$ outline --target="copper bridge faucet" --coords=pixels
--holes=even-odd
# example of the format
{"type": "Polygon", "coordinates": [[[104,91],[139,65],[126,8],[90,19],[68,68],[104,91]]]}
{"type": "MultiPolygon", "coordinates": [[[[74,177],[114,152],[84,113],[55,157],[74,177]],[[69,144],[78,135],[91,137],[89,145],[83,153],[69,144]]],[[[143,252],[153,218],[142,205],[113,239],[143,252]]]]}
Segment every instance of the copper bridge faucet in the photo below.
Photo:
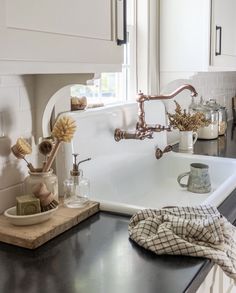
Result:
{"type": "Polygon", "coordinates": [[[152,139],[153,137],[153,133],[156,132],[160,132],[165,130],[170,131],[172,131],[171,130],[170,126],[163,126],[158,124],[154,125],[150,125],[146,123],[145,118],[144,102],[146,101],[157,100],[164,100],[171,99],[177,95],[181,92],[186,89],[190,91],[191,92],[191,96],[193,97],[197,96],[197,93],[194,87],[188,84],[185,84],[176,89],[175,91],[168,95],[158,95],[160,96],[144,95],[141,91],[138,95],[137,99],[138,105],[138,120],[136,125],[136,129],[133,131],[126,131],[119,129],[120,128],[115,129],[114,135],[114,139],[118,142],[122,139],[137,139],[142,140],[146,138],[152,139]]]}

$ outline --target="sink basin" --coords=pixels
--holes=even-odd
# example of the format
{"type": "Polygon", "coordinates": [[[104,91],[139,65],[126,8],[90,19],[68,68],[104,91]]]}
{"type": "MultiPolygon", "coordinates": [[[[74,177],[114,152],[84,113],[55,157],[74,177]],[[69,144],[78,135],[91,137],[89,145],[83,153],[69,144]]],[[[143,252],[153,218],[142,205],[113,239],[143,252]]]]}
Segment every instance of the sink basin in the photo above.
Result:
{"type": "MultiPolygon", "coordinates": [[[[111,157],[107,165],[102,164],[107,176],[104,179],[104,172],[95,169],[90,173],[91,185],[91,192],[93,199],[101,202],[101,209],[104,210],[127,214],[131,215],[139,209],[148,208],[160,208],[166,206],[193,206],[201,204],[211,204],[217,206],[233,191],[236,186],[236,160],[232,159],[170,152],[164,155],[160,160],[156,160],[154,156],[146,155],[141,156],[133,154],[126,157],[124,155],[111,157]],[[209,165],[209,171],[212,188],[211,192],[202,194],[189,192],[185,188],[181,188],[177,182],[178,175],[182,173],[190,170],[190,164],[195,162],[209,165]]],[[[96,162],[97,166],[101,166],[100,162],[96,162]]]]}
{"type": "MultiPolygon", "coordinates": [[[[101,209],[130,215],[142,208],[160,208],[166,206],[181,206],[196,205],[207,203],[218,206],[236,187],[236,160],[232,159],[213,157],[171,152],[165,154],[158,161],[155,157],[155,151],[157,147],[163,150],[167,144],[166,131],[155,133],[154,138],[141,141],[131,139],[118,142],[114,141],[114,131],[118,126],[122,129],[134,129],[137,121],[137,103],[131,103],[83,111],[67,112],[75,121],[78,127],[71,144],[63,144],[59,151],[56,162],[60,193],[63,193],[63,182],[69,175],[72,168],[72,153],[80,153],[79,160],[91,157],[91,161],[80,165],[84,172],[84,176],[90,179],[91,187],[90,198],[101,202],[101,209]],[[209,171],[212,187],[211,192],[204,194],[192,193],[180,187],[177,181],[178,175],[190,170],[190,164],[199,162],[209,165],[209,171]]],[[[155,101],[144,106],[148,124],[158,123],[162,125],[166,124],[165,109],[163,103],[155,101]]]]}

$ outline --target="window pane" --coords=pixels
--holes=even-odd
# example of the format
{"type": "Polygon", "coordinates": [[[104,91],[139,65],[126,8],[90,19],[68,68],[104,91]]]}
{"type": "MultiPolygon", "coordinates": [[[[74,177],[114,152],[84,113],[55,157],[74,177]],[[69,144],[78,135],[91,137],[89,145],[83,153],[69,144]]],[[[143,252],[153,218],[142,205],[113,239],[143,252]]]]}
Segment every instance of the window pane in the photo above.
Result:
{"type": "Polygon", "coordinates": [[[88,102],[93,103],[102,102],[106,104],[107,103],[111,103],[126,99],[122,93],[123,91],[123,75],[121,71],[121,73],[117,72],[118,73],[103,73],[101,74],[101,78],[99,79],[94,80],[93,85],[76,85],[71,87],[71,96],[86,96],[88,100],[88,102]]]}
{"type": "Polygon", "coordinates": [[[134,0],[130,0],[127,4],[127,20],[128,26],[127,28],[128,32],[127,43],[124,47],[124,63],[122,67],[122,72],[102,73],[100,79],[93,80],[93,85],[76,85],[71,87],[71,96],[86,96],[89,103],[94,103],[101,102],[105,104],[117,102],[124,101],[128,99],[128,92],[131,97],[132,93],[131,88],[135,86],[130,84],[131,81],[134,83],[134,77],[131,79],[130,74],[131,71],[130,66],[130,62],[135,63],[130,59],[131,54],[135,53],[130,51],[134,49],[134,41],[133,39],[135,35],[134,30],[134,0]],[[130,33],[132,30],[132,34],[130,33]]]}

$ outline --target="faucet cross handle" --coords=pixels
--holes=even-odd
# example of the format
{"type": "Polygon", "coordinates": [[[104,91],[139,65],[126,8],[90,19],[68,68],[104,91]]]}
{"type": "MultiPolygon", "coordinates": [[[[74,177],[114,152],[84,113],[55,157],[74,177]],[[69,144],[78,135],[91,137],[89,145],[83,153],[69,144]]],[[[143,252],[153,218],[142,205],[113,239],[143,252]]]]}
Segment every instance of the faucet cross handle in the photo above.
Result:
{"type": "Polygon", "coordinates": [[[147,131],[140,131],[138,137],[139,135],[139,139],[142,140],[146,138],[151,139],[153,139],[153,131],[149,130],[145,130],[147,131]]]}
{"type": "Polygon", "coordinates": [[[160,159],[163,155],[165,153],[172,151],[173,147],[171,145],[167,145],[164,149],[163,151],[159,148],[156,149],[155,153],[156,159],[160,159]]]}

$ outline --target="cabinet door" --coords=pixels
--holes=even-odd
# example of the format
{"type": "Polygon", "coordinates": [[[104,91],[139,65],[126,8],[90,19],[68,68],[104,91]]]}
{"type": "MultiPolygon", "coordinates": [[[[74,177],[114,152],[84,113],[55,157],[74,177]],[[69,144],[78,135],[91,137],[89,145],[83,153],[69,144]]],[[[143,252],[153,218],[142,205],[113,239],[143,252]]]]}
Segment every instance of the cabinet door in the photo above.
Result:
{"type": "Polygon", "coordinates": [[[210,48],[210,4],[208,0],[160,0],[160,63],[161,71],[166,72],[189,72],[204,71],[208,69],[210,48]]]}
{"type": "Polygon", "coordinates": [[[122,22],[117,15],[116,10],[117,4],[117,0],[72,0],[68,1],[64,0],[43,0],[39,1],[35,0],[0,0],[0,36],[1,47],[0,48],[0,73],[43,73],[84,72],[109,71],[120,70],[123,59],[123,47],[117,45],[116,31],[117,23],[122,22]],[[7,72],[12,69],[13,72],[7,72]]]}
{"type": "Polygon", "coordinates": [[[236,291],[236,287],[234,284],[234,280],[228,277],[218,265],[214,265],[210,272],[208,274],[203,282],[199,288],[198,287],[197,293],[235,293],[236,291]]]}
{"type": "Polygon", "coordinates": [[[74,36],[110,40],[112,39],[112,26],[111,1],[109,0],[60,0],[39,0],[41,1],[33,0],[23,0],[19,1],[13,0],[7,0],[7,5],[6,10],[7,14],[6,21],[7,27],[21,29],[59,34],[70,35],[74,36]]]}
{"type": "Polygon", "coordinates": [[[236,0],[213,0],[212,5],[212,39],[213,41],[212,46],[213,50],[212,55],[212,61],[214,66],[230,67],[236,68],[236,36],[235,32],[236,26],[236,19],[235,15],[236,7],[236,0]]]}

